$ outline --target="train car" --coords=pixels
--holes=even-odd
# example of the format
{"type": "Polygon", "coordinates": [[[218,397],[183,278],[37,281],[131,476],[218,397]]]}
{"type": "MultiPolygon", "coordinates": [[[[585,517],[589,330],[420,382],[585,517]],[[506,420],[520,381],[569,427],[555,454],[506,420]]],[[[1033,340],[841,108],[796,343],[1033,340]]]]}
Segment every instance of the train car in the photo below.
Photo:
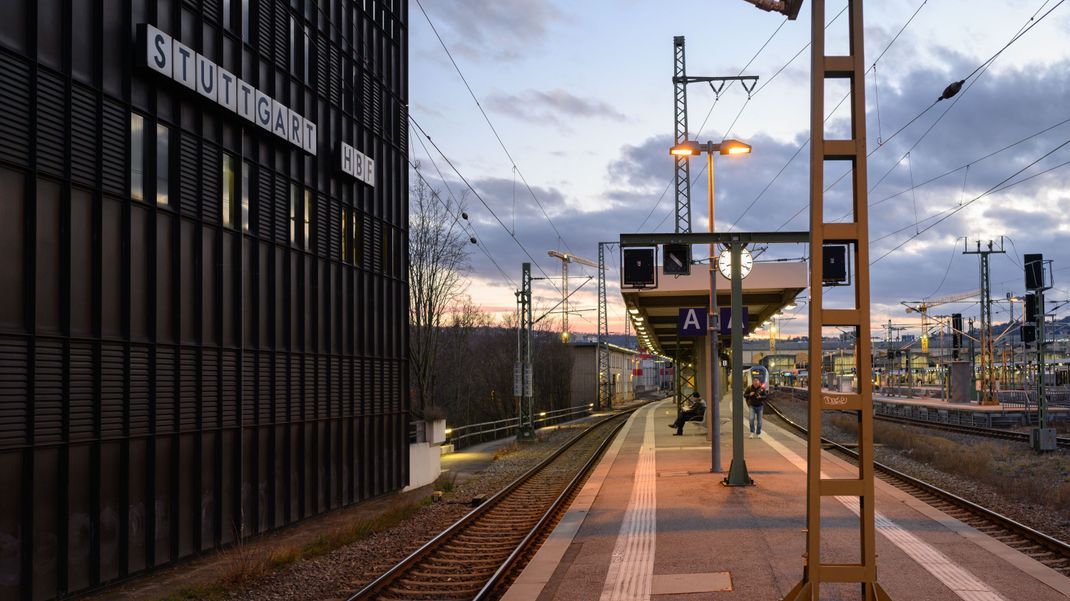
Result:
{"type": "Polygon", "coordinates": [[[755,365],[747,368],[746,367],[747,375],[744,385],[749,385],[757,377],[764,387],[768,388],[770,380],[769,375],[769,371],[763,365],[755,365]]]}

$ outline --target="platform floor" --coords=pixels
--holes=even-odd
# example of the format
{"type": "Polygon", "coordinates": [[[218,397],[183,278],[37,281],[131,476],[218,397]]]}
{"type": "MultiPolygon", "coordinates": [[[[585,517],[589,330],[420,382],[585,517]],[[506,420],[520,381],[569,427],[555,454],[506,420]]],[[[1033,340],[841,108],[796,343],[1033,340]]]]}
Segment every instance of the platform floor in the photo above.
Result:
{"type": "MultiPolygon", "coordinates": [[[[637,411],[602,460],[560,523],[505,596],[505,600],[686,600],[709,599],[775,600],[785,595],[801,576],[805,514],[805,444],[799,437],[767,423],[763,438],[745,440],[747,466],[757,486],[731,489],[720,485],[723,474],[710,474],[710,451],[702,430],[690,423],[682,437],[674,437],[668,425],[676,415],[670,402],[659,402],[637,411]]],[[[1064,600],[1070,598],[1069,579],[890,486],[877,481],[878,575],[883,588],[897,601],[933,601],[1064,600]]],[[[825,561],[859,562],[857,518],[848,499],[828,498],[824,507],[825,561]]],[[[727,470],[731,455],[730,409],[722,400],[723,466],[727,470]]],[[[823,590],[822,599],[858,599],[858,589],[851,584],[823,590]]],[[[827,476],[847,475],[854,467],[827,453],[824,468],[827,476]]]]}

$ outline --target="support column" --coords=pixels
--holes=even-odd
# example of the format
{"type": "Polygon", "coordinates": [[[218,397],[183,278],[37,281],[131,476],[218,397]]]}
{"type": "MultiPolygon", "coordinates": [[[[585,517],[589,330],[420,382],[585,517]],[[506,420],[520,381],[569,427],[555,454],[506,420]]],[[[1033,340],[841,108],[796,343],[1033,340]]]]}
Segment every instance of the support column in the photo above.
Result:
{"type": "Polygon", "coordinates": [[[877,582],[875,540],[872,380],[869,267],[864,58],[862,0],[848,0],[849,56],[825,56],[825,0],[811,0],[811,80],[810,223],[809,388],[806,549],[802,580],[785,596],[785,601],[819,601],[822,583],[859,583],[864,601],[891,601],[877,582]],[[859,563],[835,564],[822,562],[821,500],[826,496],[850,496],[859,498],[859,563]],[[821,427],[823,411],[834,409],[854,410],[858,417],[859,468],[856,477],[827,479],[821,476],[822,460],[821,427]],[[857,389],[849,394],[821,389],[822,335],[825,326],[839,326],[854,329],[857,389]],[[823,264],[825,243],[853,247],[853,265],[854,307],[831,309],[823,305],[825,278],[823,264]],[[852,172],[853,221],[824,223],[824,168],[827,160],[851,162],[852,172]],[[851,139],[825,139],[825,85],[827,79],[846,79],[850,81],[851,139]]]}

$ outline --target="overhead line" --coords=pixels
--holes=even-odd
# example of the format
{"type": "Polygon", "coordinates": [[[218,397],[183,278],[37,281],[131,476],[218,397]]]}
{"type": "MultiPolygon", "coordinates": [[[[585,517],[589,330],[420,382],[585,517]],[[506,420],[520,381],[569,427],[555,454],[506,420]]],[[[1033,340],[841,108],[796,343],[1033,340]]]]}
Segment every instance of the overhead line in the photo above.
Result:
{"type": "Polygon", "coordinates": [[[559,231],[523,174],[504,142],[467,80],[422,4],[420,0],[416,0],[418,6],[447,55],[451,63],[461,79],[484,119],[487,123],[512,166],[520,176],[525,186],[557,236],[570,252],[574,252],[559,231]]]}
{"type": "MultiPolygon", "coordinates": [[[[482,243],[482,239],[477,234],[474,222],[467,220],[468,224],[471,229],[470,235],[477,240],[476,244],[513,288],[517,288],[516,284],[508,275],[482,243]]],[[[439,168],[423,141],[419,136],[415,136],[424,149],[424,151],[450,196],[461,210],[460,201],[453,193],[451,187],[439,168]]],[[[420,171],[417,164],[410,159],[410,164],[418,176],[431,191],[434,196],[441,201],[437,193],[420,171]]],[[[448,205],[442,202],[444,208],[449,212],[448,205]]],[[[454,215],[455,223],[461,215],[454,215]]]]}
{"type": "MultiPolygon", "coordinates": [[[[730,226],[729,231],[733,229],[751,209],[802,151],[805,146],[811,141],[809,136],[806,141],[798,147],[793,155],[770,181],[748,205],[730,226]]],[[[869,71],[874,70],[876,64],[899,38],[905,29],[914,19],[928,0],[924,0],[893,37],[863,75],[864,78],[869,71]]],[[[809,42],[786,63],[762,86],[758,90],[764,89],[776,76],[799,57],[811,44],[809,42]]],[[[831,117],[847,99],[851,95],[849,90],[828,115],[823,122],[827,123],[831,117]]],[[[808,202],[804,207],[778,228],[777,232],[786,227],[787,223],[796,218],[808,206],[808,202]]],[[[846,6],[826,25],[826,29],[839,17],[847,7],[846,6]]]]}
{"type": "MultiPolygon", "coordinates": [[[[750,66],[778,33],[789,19],[785,18],[740,71],[739,76],[750,66]]],[[[658,199],[639,226],[636,231],[641,231],[657,208],[661,204],[672,185],[672,180],[670,178],[658,199]]],[[[695,136],[696,140],[700,135],[713,111],[720,99],[720,94],[717,94],[712,105],[706,115],[695,136]]],[[[706,167],[703,166],[698,173],[692,183],[697,182],[706,167]]],[[[724,91],[730,90],[737,80],[730,80],[724,91]]],[[[664,217],[654,229],[657,230],[665,222],[664,217]]]]}
{"type": "Polygon", "coordinates": [[[560,292],[560,288],[550,277],[534,258],[526,248],[494,211],[486,201],[457,168],[453,162],[444,153],[410,113],[408,117],[412,123],[435,149],[472,193],[491,214],[494,218],[516,243],[544,277],[546,277],[555,288],[560,292]]]}
{"type": "MultiPolygon", "coordinates": [[[[1051,150],[1036,159],[976,197],[962,204],[945,211],[943,216],[917,233],[912,235],[876,259],[870,262],[870,265],[877,263],[912,240],[936,226],[973,203],[993,193],[1002,191],[1029,180],[1034,176],[1006,185],[1012,179],[1031,167],[1069,144],[1069,138],[1051,150]]],[[[1060,165],[1070,164],[1070,160],[1060,165]]],[[[888,237],[887,236],[876,239],[878,240],[888,237]]],[[[1045,171],[1051,171],[1053,168],[1045,171]]]]}

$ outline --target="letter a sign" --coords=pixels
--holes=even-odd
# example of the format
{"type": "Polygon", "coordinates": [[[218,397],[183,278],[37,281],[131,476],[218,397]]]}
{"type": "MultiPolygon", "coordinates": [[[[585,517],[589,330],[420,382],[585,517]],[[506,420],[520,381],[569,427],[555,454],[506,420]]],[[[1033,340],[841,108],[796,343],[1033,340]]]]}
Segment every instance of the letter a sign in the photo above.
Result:
{"type": "Polygon", "coordinates": [[[678,332],[680,336],[701,336],[706,335],[708,319],[707,308],[701,307],[699,308],[680,308],[678,320],[678,332]]]}

